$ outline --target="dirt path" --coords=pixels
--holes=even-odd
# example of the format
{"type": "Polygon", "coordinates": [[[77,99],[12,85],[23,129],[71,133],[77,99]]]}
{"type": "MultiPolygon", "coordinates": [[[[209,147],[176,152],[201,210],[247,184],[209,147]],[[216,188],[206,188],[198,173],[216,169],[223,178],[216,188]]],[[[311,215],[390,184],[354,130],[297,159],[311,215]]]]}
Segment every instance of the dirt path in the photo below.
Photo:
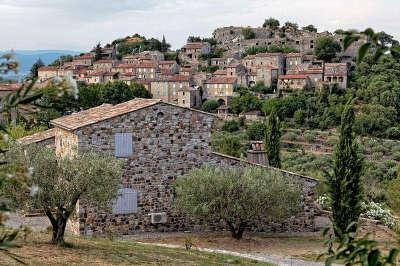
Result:
{"type": "MultiPolygon", "coordinates": [[[[291,258],[276,256],[275,255],[261,254],[243,253],[225,250],[205,248],[193,248],[200,251],[216,253],[236,256],[255,260],[260,261],[272,263],[282,266],[322,266],[325,264],[321,262],[315,262],[307,261],[291,258]]],[[[150,243],[143,242],[137,242],[146,245],[151,245],[163,247],[174,248],[183,248],[179,245],[150,243]]]]}

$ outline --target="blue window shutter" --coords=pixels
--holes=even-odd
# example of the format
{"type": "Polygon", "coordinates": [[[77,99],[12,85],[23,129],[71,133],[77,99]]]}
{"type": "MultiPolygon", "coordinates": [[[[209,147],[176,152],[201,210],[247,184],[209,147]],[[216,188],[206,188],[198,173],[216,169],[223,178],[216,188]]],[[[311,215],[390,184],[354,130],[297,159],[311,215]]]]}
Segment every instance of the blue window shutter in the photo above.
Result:
{"type": "Polygon", "coordinates": [[[137,211],[137,201],[138,195],[137,191],[135,191],[129,188],[123,188],[118,190],[118,195],[116,200],[113,205],[112,209],[112,213],[115,214],[123,214],[136,213],[137,211]]]}
{"type": "Polygon", "coordinates": [[[128,157],[132,156],[133,152],[133,140],[132,133],[116,133],[115,136],[115,156],[118,157],[128,157]]]}

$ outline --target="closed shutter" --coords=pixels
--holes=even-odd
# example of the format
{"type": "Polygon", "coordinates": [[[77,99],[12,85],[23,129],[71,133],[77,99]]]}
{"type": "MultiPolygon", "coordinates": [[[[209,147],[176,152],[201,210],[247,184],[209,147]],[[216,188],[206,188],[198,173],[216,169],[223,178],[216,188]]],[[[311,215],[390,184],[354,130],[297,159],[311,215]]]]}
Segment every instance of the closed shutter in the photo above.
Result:
{"type": "Polygon", "coordinates": [[[137,211],[137,198],[138,196],[137,192],[129,188],[123,188],[118,190],[118,195],[116,201],[114,202],[112,210],[113,214],[125,214],[136,213],[137,211]]]}
{"type": "Polygon", "coordinates": [[[133,148],[132,133],[116,133],[115,136],[115,156],[118,157],[128,157],[132,156],[133,152],[133,148]]]}

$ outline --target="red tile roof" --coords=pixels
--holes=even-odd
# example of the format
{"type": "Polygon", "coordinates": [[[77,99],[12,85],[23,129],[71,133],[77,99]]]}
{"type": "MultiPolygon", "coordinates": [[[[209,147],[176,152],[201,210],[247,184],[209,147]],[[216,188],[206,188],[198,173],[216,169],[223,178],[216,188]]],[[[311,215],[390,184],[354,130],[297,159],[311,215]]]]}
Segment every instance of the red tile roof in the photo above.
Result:
{"type": "Polygon", "coordinates": [[[189,82],[189,76],[181,75],[174,75],[170,77],[169,80],[169,81],[174,82],[189,82]]]}
{"type": "Polygon", "coordinates": [[[57,67],[55,66],[44,66],[42,67],[41,67],[37,70],[40,71],[57,71],[57,67]]]}
{"type": "Polygon", "coordinates": [[[142,62],[136,65],[137,68],[157,68],[158,66],[157,62],[153,61],[150,61],[146,62],[142,62]]]}
{"type": "Polygon", "coordinates": [[[130,101],[125,102],[117,105],[105,104],[86,110],[73,114],[55,119],[51,121],[52,125],[63,128],[67,130],[75,130],[82,127],[102,121],[111,118],[157,104],[161,100],[151,99],[143,99],[137,98],[130,101]]]}
{"type": "Polygon", "coordinates": [[[212,74],[215,75],[226,75],[227,74],[226,70],[219,69],[217,70],[212,74]]]}
{"type": "Polygon", "coordinates": [[[99,60],[94,62],[93,64],[107,64],[105,63],[109,64],[112,64],[113,62],[113,60],[111,59],[102,59],[104,60],[99,60]]]}
{"type": "Polygon", "coordinates": [[[168,60],[164,61],[160,61],[159,64],[162,65],[167,65],[171,64],[172,65],[176,63],[176,61],[172,60],[168,60]]]}
{"type": "Polygon", "coordinates": [[[287,75],[279,75],[279,79],[304,79],[308,77],[308,75],[304,74],[289,74],[287,75]]]}
{"type": "Polygon", "coordinates": [[[75,58],[75,60],[84,59],[90,59],[94,58],[94,54],[90,53],[86,53],[88,54],[84,54],[75,58]]]}
{"type": "Polygon", "coordinates": [[[22,145],[26,145],[39,142],[42,141],[55,137],[55,133],[56,129],[54,128],[50,129],[45,131],[36,133],[32,135],[26,136],[22,138],[18,139],[18,142],[22,144],[22,145]]]}
{"type": "Polygon", "coordinates": [[[301,57],[302,56],[301,53],[290,53],[286,54],[286,57],[301,57]]]}
{"type": "Polygon", "coordinates": [[[19,89],[22,85],[23,84],[17,83],[0,83],[0,91],[15,91],[19,89]]]}
{"type": "Polygon", "coordinates": [[[188,49],[201,49],[204,45],[203,43],[199,42],[190,42],[192,43],[188,43],[181,48],[188,49]]]}
{"type": "Polygon", "coordinates": [[[237,79],[234,77],[213,77],[211,78],[204,83],[208,84],[232,84],[236,83],[237,79]]]}

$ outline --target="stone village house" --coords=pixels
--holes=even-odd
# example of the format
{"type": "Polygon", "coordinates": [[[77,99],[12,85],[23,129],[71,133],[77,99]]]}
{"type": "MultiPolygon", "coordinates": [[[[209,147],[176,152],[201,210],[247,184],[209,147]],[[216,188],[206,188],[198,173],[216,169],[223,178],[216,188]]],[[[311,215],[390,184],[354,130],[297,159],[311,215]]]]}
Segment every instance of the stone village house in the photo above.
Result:
{"type": "MultiPolygon", "coordinates": [[[[117,105],[106,104],[77,113],[52,120],[53,129],[20,139],[23,144],[36,143],[44,145],[54,145],[56,153],[61,156],[79,153],[88,150],[111,153],[125,161],[124,172],[117,199],[112,203],[112,211],[101,211],[87,205],[83,199],[78,204],[76,217],[70,222],[70,228],[77,234],[103,234],[110,225],[117,234],[131,234],[142,231],[163,231],[194,230],[203,228],[173,213],[171,206],[174,196],[173,183],[176,178],[187,173],[192,169],[207,163],[227,167],[231,166],[238,167],[251,164],[251,162],[213,152],[211,148],[211,130],[219,124],[218,118],[213,114],[179,106],[153,99],[136,99],[117,105]]],[[[298,180],[303,187],[303,209],[299,214],[280,223],[265,223],[253,230],[291,231],[314,231],[317,211],[315,203],[315,188],[317,181],[311,178],[271,167],[271,171],[281,171],[284,175],[298,180]]],[[[258,162],[263,151],[254,151],[249,154],[249,158],[257,157],[258,162]]],[[[265,167],[257,163],[259,167],[265,167]]],[[[214,229],[222,228],[218,226],[214,229]]]]}

